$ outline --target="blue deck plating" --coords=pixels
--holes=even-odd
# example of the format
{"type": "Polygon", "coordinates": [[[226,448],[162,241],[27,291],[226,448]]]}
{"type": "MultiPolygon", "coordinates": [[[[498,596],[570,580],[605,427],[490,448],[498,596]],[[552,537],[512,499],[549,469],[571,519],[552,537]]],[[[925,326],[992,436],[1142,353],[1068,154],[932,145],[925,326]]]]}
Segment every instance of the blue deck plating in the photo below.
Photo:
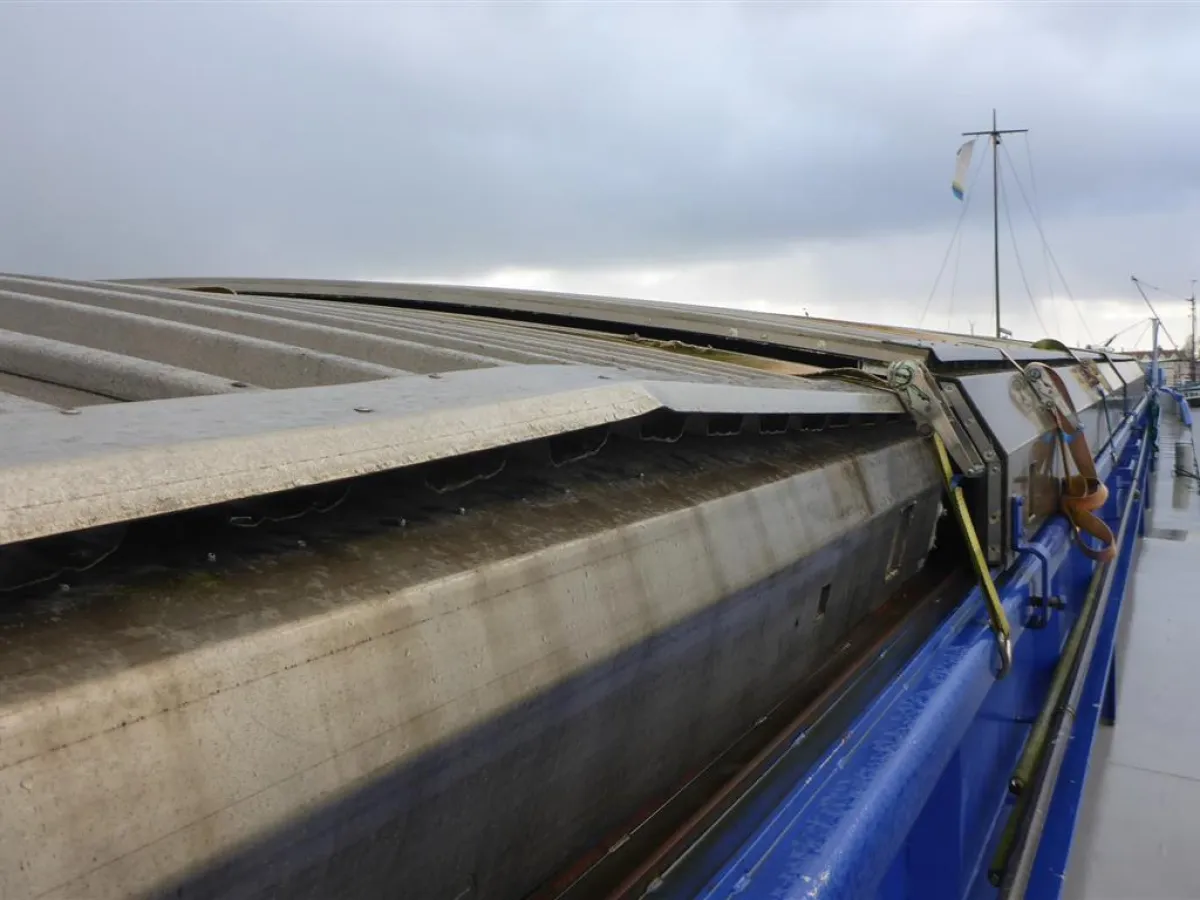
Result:
{"type": "MultiPolygon", "coordinates": [[[[988,859],[1011,806],[1007,783],[1089,582],[1093,564],[1073,547],[1067,523],[1058,517],[1049,521],[1006,573],[997,573],[1001,597],[1013,627],[1015,655],[1012,673],[1003,681],[995,681],[996,657],[981,592],[976,589],[807,774],[788,773],[786,762],[659,884],[653,896],[720,898],[919,898],[923,900],[995,896],[986,876],[988,859]],[[1042,612],[1031,613],[1031,599],[1044,597],[1048,589],[1067,603],[1041,624],[1042,612]]],[[[1113,644],[1133,552],[1141,528],[1149,463],[1134,470],[1157,405],[1144,401],[1097,454],[1097,466],[1111,493],[1103,513],[1115,531],[1129,491],[1138,490],[1128,511],[1136,526],[1128,528],[1073,738],[1058,785],[1027,897],[1059,897],[1092,743],[1103,712],[1113,715],[1111,696],[1113,644]]]]}

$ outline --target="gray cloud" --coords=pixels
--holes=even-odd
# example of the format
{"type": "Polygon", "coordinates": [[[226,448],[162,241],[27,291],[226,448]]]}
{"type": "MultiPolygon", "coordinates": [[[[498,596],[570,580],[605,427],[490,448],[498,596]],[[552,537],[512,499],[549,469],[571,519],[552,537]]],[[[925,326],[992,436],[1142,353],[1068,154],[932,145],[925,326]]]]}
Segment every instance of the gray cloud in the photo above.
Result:
{"type": "MultiPolygon", "coordinates": [[[[0,4],[0,148],[0,269],[97,276],[204,272],[375,277],[483,271],[508,266],[564,269],[768,256],[809,241],[849,248],[885,236],[950,230],[958,210],[947,188],[959,131],[986,126],[991,105],[1000,106],[1003,124],[1030,126],[1043,212],[1049,224],[1156,214],[1193,222],[1200,176],[1188,114],[1200,89],[1200,70],[1188,61],[1200,32],[1200,17],[1189,4],[1135,5],[822,3],[805,5],[527,4],[115,4],[0,4]]],[[[931,280],[941,252],[912,260],[913,282],[931,280]]],[[[1026,164],[1024,144],[1017,138],[1010,147],[1015,163],[1026,164]]],[[[913,289],[903,302],[921,304],[923,291],[913,289]]]]}

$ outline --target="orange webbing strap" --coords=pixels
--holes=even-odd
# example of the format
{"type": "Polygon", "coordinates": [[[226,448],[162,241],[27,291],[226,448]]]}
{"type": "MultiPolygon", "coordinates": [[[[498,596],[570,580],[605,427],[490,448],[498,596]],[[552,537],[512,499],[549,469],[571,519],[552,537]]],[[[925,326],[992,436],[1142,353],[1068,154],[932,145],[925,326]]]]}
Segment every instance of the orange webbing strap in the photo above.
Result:
{"type": "Polygon", "coordinates": [[[1115,538],[1111,528],[1095,513],[1107,502],[1108,490],[1098,475],[1092,453],[1078,421],[1078,413],[1062,378],[1052,367],[1039,363],[1031,363],[1024,371],[1028,379],[1033,371],[1039,371],[1047,377],[1071,413],[1068,417],[1056,403],[1047,404],[1058,425],[1057,439],[1063,460],[1064,474],[1060,499],[1061,510],[1070,522],[1076,543],[1088,557],[1101,561],[1111,560],[1116,554],[1115,538]],[[1101,543],[1099,550],[1091,546],[1083,539],[1084,533],[1091,536],[1101,543]],[[1075,474],[1071,474],[1070,461],[1074,463],[1075,474]]]}

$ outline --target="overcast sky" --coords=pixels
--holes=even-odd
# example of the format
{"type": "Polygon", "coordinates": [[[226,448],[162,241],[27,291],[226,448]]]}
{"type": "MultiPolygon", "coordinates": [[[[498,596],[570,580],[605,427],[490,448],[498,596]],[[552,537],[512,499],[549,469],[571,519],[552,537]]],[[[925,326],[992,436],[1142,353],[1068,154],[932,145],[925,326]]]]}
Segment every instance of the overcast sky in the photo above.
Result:
{"type": "MultiPolygon", "coordinates": [[[[563,289],[907,323],[991,330],[990,170],[985,162],[937,292],[928,300],[962,208],[949,189],[960,131],[987,127],[995,105],[1003,127],[1029,127],[1031,135],[1012,137],[1000,155],[1016,241],[1042,321],[1034,317],[1001,208],[1005,324],[1029,339],[1049,331],[1074,342],[1103,338],[1146,315],[1128,276],[1134,273],[1176,295],[1189,292],[1200,233],[1200,7],[1184,3],[1012,3],[604,4],[0,3],[0,270],[82,277],[220,274],[440,280],[563,289]],[[1021,190],[1041,211],[1043,229],[1076,303],[1048,264],[1021,190]]],[[[1185,303],[1151,293],[1177,339],[1187,332],[1185,303]]]]}

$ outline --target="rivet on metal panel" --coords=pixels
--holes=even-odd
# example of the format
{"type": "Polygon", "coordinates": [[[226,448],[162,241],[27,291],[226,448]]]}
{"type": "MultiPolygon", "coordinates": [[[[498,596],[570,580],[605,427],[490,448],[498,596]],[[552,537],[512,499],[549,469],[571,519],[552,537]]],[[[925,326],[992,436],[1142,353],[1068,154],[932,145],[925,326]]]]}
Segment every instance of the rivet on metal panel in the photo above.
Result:
{"type": "Polygon", "coordinates": [[[996,523],[1000,521],[1000,515],[999,511],[993,511],[989,516],[989,522],[996,523]]]}
{"type": "Polygon", "coordinates": [[[996,456],[995,452],[991,448],[983,450],[983,455],[984,459],[990,462],[995,460],[996,456]]]}
{"type": "Polygon", "coordinates": [[[997,465],[992,465],[989,470],[991,474],[1000,474],[1000,467],[997,465]]]}
{"type": "Polygon", "coordinates": [[[997,554],[1001,551],[999,545],[993,544],[989,544],[988,549],[989,554],[997,554]]]}
{"type": "Polygon", "coordinates": [[[359,406],[361,407],[355,407],[353,411],[360,413],[369,413],[373,412],[373,408],[365,407],[359,406]]]}

